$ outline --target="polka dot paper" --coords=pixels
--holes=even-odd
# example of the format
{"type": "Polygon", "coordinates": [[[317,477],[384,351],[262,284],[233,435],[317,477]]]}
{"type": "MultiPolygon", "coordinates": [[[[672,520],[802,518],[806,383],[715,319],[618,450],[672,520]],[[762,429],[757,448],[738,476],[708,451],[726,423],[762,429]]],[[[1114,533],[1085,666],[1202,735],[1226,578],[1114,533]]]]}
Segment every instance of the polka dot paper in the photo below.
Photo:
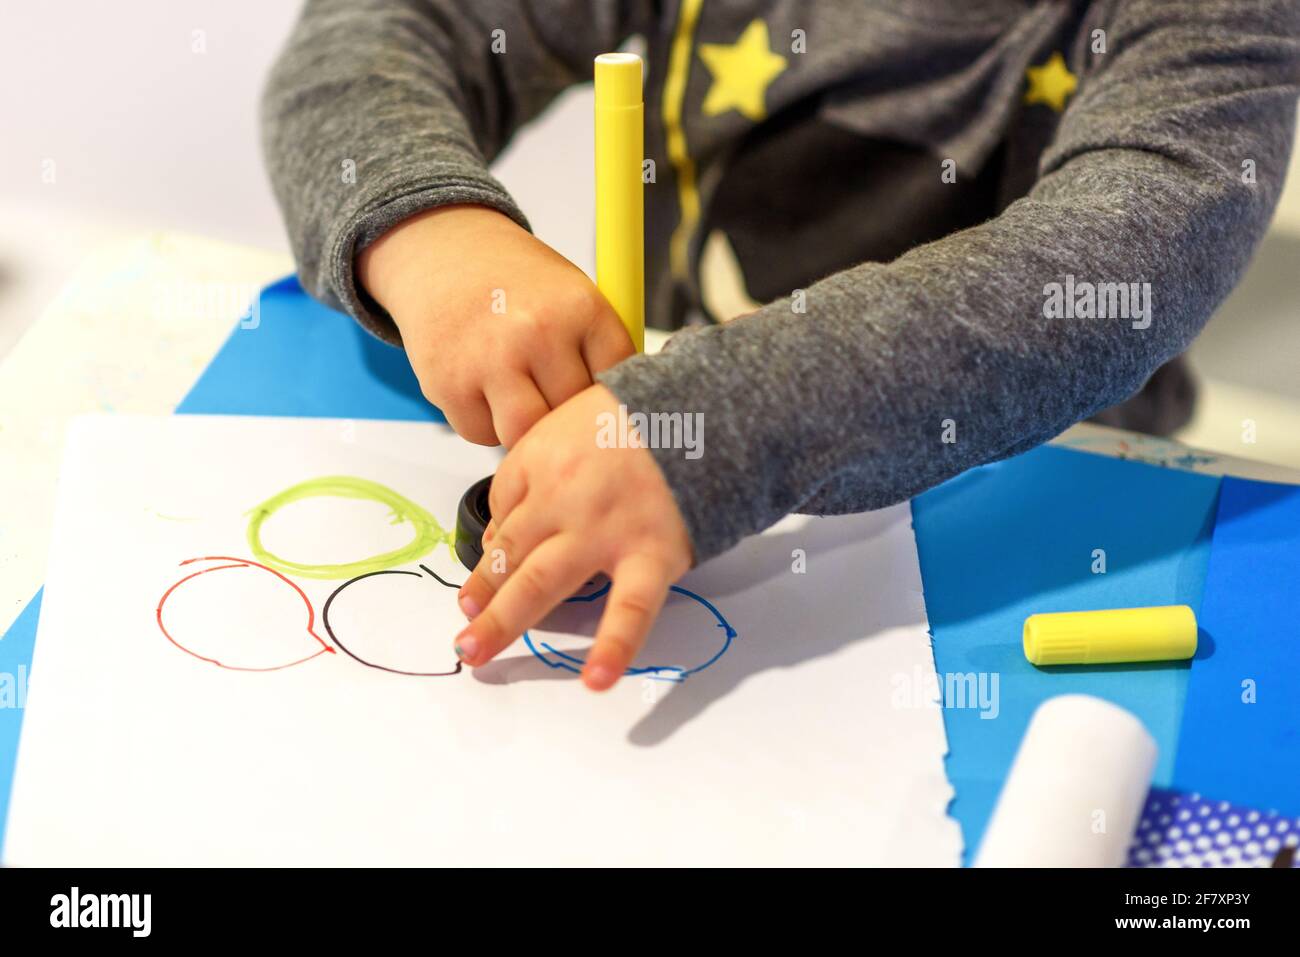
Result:
{"type": "Polygon", "coordinates": [[[1280,856],[1296,867],[1300,840],[1300,818],[1283,817],[1274,811],[1263,812],[1205,798],[1198,794],[1151,789],[1128,854],[1127,867],[1273,867],[1280,856]]]}

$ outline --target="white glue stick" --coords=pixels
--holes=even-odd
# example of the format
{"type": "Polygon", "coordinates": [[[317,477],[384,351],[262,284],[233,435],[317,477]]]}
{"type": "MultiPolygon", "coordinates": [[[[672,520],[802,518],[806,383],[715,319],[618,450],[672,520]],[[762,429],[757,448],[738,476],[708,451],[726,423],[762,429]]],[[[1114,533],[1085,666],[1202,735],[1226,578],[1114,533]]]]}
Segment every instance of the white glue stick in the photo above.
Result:
{"type": "Polygon", "coordinates": [[[993,813],[975,861],[975,867],[1122,867],[1151,783],[1158,748],[1137,717],[1115,705],[1093,696],[1070,694],[1047,700],[1034,713],[993,813]]]}

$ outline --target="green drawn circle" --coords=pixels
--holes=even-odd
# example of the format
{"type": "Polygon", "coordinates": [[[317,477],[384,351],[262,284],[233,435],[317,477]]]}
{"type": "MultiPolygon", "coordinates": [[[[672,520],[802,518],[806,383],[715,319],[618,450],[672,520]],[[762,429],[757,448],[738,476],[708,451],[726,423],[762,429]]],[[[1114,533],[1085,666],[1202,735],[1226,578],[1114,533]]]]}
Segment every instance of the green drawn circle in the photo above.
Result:
{"type": "Polygon", "coordinates": [[[314,579],[340,579],[383,570],[421,558],[441,543],[450,541],[450,537],[430,513],[393,490],[370,480],[347,476],[327,476],[304,481],[283,491],[252,509],[247,534],[248,545],[258,561],[279,571],[314,579]],[[261,528],[266,519],[284,506],[304,499],[325,496],[371,500],[387,506],[393,511],[393,524],[410,521],[416,534],[403,548],[344,564],[309,564],[293,562],[270,553],[261,543],[261,528]]]}

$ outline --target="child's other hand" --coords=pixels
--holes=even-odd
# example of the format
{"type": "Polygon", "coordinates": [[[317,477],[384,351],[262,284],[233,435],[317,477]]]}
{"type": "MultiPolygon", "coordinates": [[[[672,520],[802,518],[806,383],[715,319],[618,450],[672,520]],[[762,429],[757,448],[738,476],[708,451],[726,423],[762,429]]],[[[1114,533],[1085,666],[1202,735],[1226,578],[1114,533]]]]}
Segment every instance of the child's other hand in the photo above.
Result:
{"type": "Polygon", "coordinates": [[[618,414],[617,398],[597,383],[546,416],[504,459],[491,486],[490,505],[493,518],[483,542],[483,557],[459,594],[462,609],[472,621],[455,640],[456,654],[471,667],[486,663],[583,586],[596,572],[607,572],[613,583],[582,677],[588,688],[601,691],[613,685],[635,658],[662,606],[669,586],[692,566],[692,551],[686,526],[667,483],[649,451],[641,447],[605,448],[596,444],[600,413],[618,414]]]}
{"type": "Polygon", "coordinates": [[[457,433],[477,444],[513,446],[538,419],[593,383],[594,375],[633,353],[633,345],[616,313],[583,272],[503,214],[482,206],[458,205],[437,208],[406,219],[366,248],[358,259],[358,276],[366,289],[393,317],[425,397],[439,407],[457,433]]]}

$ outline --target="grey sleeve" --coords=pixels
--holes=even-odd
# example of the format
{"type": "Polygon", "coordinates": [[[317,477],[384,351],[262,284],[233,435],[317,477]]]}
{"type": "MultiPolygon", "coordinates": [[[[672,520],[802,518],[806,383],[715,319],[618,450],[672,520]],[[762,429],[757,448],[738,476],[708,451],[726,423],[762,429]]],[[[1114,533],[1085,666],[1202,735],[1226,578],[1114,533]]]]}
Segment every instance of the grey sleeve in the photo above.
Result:
{"type": "Polygon", "coordinates": [[[353,274],[354,255],[397,222],[422,210],[454,203],[477,203],[497,209],[527,228],[525,216],[486,168],[518,127],[537,115],[563,88],[591,77],[593,57],[614,48],[645,25],[649,2],[620,3],[615,0],[309,0],[271,73],[262,101],[262,144],[273,187],[283,213],[302,283],[314,297],[350,313],[376,335],[397,342],[393,321],[358,287],[353,274]]]}
{"type": "Polygon", "coordinates": [[[1247,4],[1221,1],[1134,0],[1117,5],[1108,30],[1108,52],[1082,81],[1041,161],[1037,185],[994,220],[912,250],[889,264],[862,264],[807,288],[805,313],[784,299],[729,324],[678,334],[658,356],[636,356],[600,376],[630,411],[703,413],[702,454],[693,459],[666,447],[654,452],[683,513],[700,562],[795,510],[828,513],[874,509],[904,500],[971,467],[1023,451],[1136,392],[1159,365],[1184,350],[1240,276],[1270,218],[1284,178],[1293,132],[1300,67],[1300,31],[1295,0],[1247,4]],[[1071,273],[1078,281],[1151,283],[1151,322],[1141,329],[1128,319],[1045,318],[1047,284],[1065,282],[1071,273]]]}

